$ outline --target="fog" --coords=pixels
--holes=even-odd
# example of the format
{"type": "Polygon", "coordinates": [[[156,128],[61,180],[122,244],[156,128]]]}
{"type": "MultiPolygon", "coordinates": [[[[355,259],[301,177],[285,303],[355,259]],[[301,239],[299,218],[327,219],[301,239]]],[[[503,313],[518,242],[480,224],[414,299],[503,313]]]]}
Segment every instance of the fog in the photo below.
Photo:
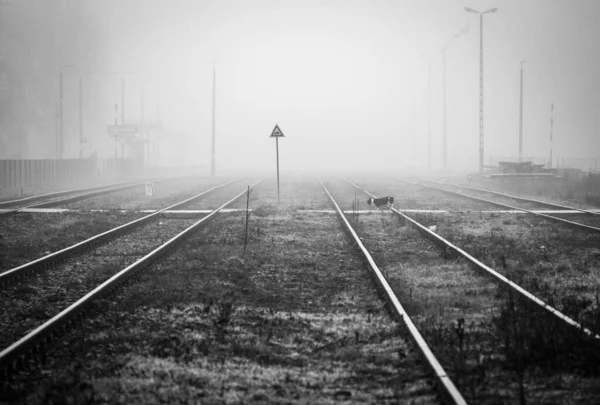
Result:
{"type": "Polygon", "coordinates": [[[216,172],[275,169],[275,140],[268,137],[277,123],[286,137],[278,140],[282,170],[397,170],[412,167],[428,169],[430,147],[432,170],[442,168],[442,55],[439,50],[467,25],[469,31],[456,37],[446,50],[448,168],[475,170],[479,163],[479,15],[465,12],[465,5],[483,11],[497,6],[498,12],[484,15],[484,116],[485,164],[493,157],[517,158],[519,133],[519,73],[524,59],[523,156],[548,159],[550,144],[550,105],[554,103],[554,158],[598,158],[600,113],[599,26],[600,3],[594,0],[460,0],[268,1],[118,0],[3,0],[0,4],[0,158],[29,158],[54,157],[60,66],[75,65],[64,69],[64,157],[113,156],[115,145],[106,128],[121,116],[121,81],[124,77],[126,121],[142,120],[148,121],[161,120],[164,132],[155,147],[171,150],[148,162],[157,165],[195,165],[209,167],[211,155],[213,70],[216,78],[216,172]],[[83,75],[83,146],[79,145],[78,78],[83,75]],[[428,67],[431,62],[431,120],[428,113],[428,67]],[[431,146],[427,136],[431,124],[431,146]]]}

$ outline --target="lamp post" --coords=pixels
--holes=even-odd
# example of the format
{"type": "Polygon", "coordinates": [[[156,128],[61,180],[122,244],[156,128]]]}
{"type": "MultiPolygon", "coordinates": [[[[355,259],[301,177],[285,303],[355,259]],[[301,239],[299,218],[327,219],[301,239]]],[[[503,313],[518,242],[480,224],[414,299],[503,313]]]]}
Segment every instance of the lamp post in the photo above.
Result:
{"type": "Polygon", "coordinates": [[[468,33],[468,25],[467,25],[453,36],[441,49],[443,65],[443,78],[442,82],[443,92],[443,170],[447,169],[447,102],[446,79],[447,75],[446,56],[446,52],[449,47],[457,37],[464,33],[468,33]]]}
{"type": "Polygon", "coordinates": [[[551,105],[550,124],[550,153],[549,168],[552,168],[553,164],[553,154],[552,156],[553,148],[553,134],[554,108],[554,104],[552,101],[551,105]]]}
{"type": "Polygon", "coordinates": [[[64,110],[63,106],[64,84],[64,69],[76,66],[71,64],[72,65],[64,65],[60,66],[59,73],[59,141],[58,159],[63,159],[64,143],[64,110]]]}
{"type": "Polygon", "coordinates": [[[215,140],[216,108],[216,69],[213,65],[213,74],[212,109],[212,140],[211,163],[211,177],[214,177],[216,174],[215,150],[215,140]]]}
{"type": "Polygon", "coordinates": [[[523,99],[523,65],[524,61],[521,61],[520,76],[520,99],[519,122],[519,154],[518,156],[519,162],[522,162],[523,156],[523,99]]]}
{"type": "Polygon", "coordinates": [[[428,68],[428,170],[430,173],[432,169],[431,162],[431,133],[432,105],[431,88],[432,88],[431,84],[432,80],[431,74],[432,68],[432,63],[429,59],[428,68]]]}
{"type": "Polygon", "coordinates": [[[480,20],[480,107],[479,130],[479,172],[483,173],[484,144],[483,125],[483,15],[489,13],[495,13],[497,10],[497,8],[493,8],[486,11],[482,13],[474,9],[469,7],[464,7],[465,11],[477,14],[479,14],[480,20]]]}

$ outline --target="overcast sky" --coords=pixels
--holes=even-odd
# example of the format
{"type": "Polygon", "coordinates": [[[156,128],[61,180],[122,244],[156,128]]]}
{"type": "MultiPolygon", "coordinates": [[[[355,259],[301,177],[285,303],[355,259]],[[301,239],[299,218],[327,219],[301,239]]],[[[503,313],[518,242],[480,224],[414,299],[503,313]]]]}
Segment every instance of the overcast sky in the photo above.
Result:
{"type": "Polygon", "coordinates": [[[290,168],[302,167],[397,168],[415,163],[427,167],[427,127],[428,62],[432,62],[432,155],[434,168],[441,166],[442,114],[442,46],[468,24],[468,33],[457,37],[447,51],[447,108],[448,160],[451,167],[478,167],[479,68],[479,16],[464,11],[464,5],[483,11],[498,6],[498,12],[484,16],[485,156],[517,156],[519,121],[519,62],[525,59],[524,116],[524,156],[549,156],[550,106],[554,101],[554,156],[596,158],[600,149],[600,49],[598,45],[600,1],[592,0],[423,0],[255,1],[129,0],[119,2],[118,13],[111,12],[110,60],[115,69],[134,70],[145,83],[148,106],[160,99],[161,114],[169,128],[194,136],[198,159],[207,160],[210,156],[212,69],[214,61],[217,74],[217,165],[268,167],[274,164],[275,141],[268,136],[277,122],[287,138],[280,140],[281,165],[290,168]]]}

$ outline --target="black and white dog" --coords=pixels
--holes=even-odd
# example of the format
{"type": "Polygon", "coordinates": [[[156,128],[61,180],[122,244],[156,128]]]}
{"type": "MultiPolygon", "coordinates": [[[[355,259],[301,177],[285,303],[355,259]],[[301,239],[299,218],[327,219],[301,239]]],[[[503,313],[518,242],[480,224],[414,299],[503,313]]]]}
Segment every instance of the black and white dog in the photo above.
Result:
{"type": "Polygon", "coordinates": [[[394,197],[388,196],[384,197],[378,198],[370,198],[367,200],[367,204],[372,207],[373,203],[377,208],[377,210],[378,210],[382,208],[386,208],[391,209],[393,206],[394,201],[394,197]]]}

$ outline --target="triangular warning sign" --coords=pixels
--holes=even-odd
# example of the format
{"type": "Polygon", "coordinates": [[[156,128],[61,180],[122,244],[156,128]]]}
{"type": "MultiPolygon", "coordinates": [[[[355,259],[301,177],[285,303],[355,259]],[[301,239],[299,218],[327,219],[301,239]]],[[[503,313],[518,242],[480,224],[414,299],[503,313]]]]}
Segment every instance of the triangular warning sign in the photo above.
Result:
{"type": "Polygon", "coordinates": [[[270,137],[284,137],[283,133],[282,132],[278,126],[279,125],[276,125],[270,137]]]}

